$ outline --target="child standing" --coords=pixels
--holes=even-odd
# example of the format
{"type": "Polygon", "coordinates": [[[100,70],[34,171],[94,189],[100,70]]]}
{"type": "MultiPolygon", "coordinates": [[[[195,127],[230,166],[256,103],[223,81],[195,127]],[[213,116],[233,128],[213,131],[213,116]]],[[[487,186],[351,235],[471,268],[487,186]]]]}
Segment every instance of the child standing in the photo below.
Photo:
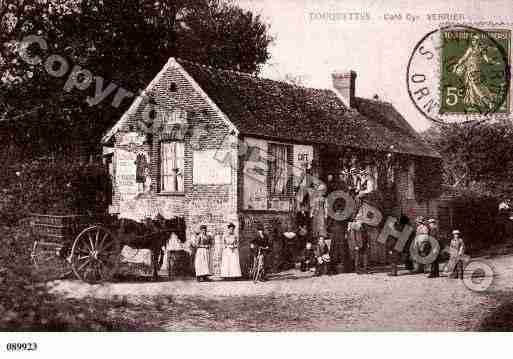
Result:
{"type": "Polygon", "coordinates": [[[303,272],[313,269],[316,265],[316,260],[315,251],[312,247],[312,243],[311,242],[307,242],[301,256],[301,263],[300,270],[303,272]]]}
{"type": "Polygon", "coordinates": [[[328,270],[328,265],[330,261],[329,250],[329,248],[323,236],[320,236],[319,239],[316,251],[317,262],[315,275],[318,276],[325,274],[327,274],[328,270]]]}
{"type": "Polygon", "coordinates": [[[450,278],[454,278],[463,279],[463,258],[465,247],[464,242],[460,235],[461,235],[460,231],[456,229],[452,231],[453,237],[451,241],[449,249],[450,257],[449,261],[447,265],[447,269],[450,274],[450,278]]]}

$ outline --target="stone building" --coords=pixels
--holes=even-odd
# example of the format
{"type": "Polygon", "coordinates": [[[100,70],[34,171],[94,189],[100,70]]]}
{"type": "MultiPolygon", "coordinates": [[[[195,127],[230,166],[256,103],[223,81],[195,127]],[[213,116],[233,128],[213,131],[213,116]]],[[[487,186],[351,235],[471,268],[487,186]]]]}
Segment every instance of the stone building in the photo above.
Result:
{"type": "MultiPolygon", "coordinates": [[[[123,216],[141,217],[161,214],[165,217],[179,216],[185,218],[188,237],[194,233],[202,223],[219,239],[229,222],[234,222],[241,235],[241,260],[245,261],[249,241],[254,234],[255,222],[264,223],[268,231],[272,231],[271,225],[281,224],[293,217],[298,205],[298,192],[304,182],[305,172],[324,181],[329,173],[337,175],[344,169],[365,169],[374,179],[374,189],[383,200],[379,207],[385,215],[437,216],[436,196],[440,181],[440,159],[438,154],[427,145],[390,103],[355,97],[356,74],[352,72],[328,74],[333,80],[333,89],[312,89],[232,71],[222,70],[187,61],[171,58],[118,122],[103,138],[104,153],[109,163],[115,184],[111,212],[123,216]]],[[[373,249],[373,261],[384,261],[384,252],[377,244],[373,249]]]]}

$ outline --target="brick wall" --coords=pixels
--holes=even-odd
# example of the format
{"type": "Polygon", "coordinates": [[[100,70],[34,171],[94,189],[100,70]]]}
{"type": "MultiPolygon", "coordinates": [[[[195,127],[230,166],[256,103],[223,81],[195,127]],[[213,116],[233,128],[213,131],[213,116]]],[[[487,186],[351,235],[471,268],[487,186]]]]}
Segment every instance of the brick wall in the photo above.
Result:
{"type": "MultiPolygon", "coordinates": [[[[232,131],[219,113],[181,71],[171,66],[161,73],[153,88],[148,91],[145,97],[140,98],[139,104],[135,110],[127,113],[128,119],[124,125],[120,128],[120,132],[140,131],[146,128],[153,132],[144,147],[150,153],[150,163],[152,182],[152,192],[156,194],[157,199],[178,216],[185,217],[188,238],[198,229],[200,224],[206,224],[212,234],[225,232],[228,223],[232,222],[238,226],[237,207],[237,156],[231,156],[235,164],[230,172],[231,176],[229,184],[219,185],[197,185],[193,183],[193,151],[216,150],[222,148],[232,131]],[[184,193],[163,194],[159,193],[160,183],[160,141],[165,140],[172,140],[180,132],[158,131],[153,131],[148,123],[149,118],[158,121],[170,116],[177,109],[184,110],[187,115],[187,126],[182,128],[184,147],[184,193]]],[[[236,154],[237,148],[230,148],[231,152],[236,154]]],[[[119,205],[119,193],[114,196],[119,205]]]]}
{"type": "MultiPolygon", "coordinates": [[[[421,216],[438,219],[439,205],[438,199],[433,199],[422,201],[418,201],[417,198],[408,198],[408,170],[407,167],[396,170],[395,177],[396,194],[397,202],[395,207],[390,209],[390,213],[383,213],[385,221],[388,215],[399,218],[402,213],[409,217],[413,224],[416,217],[421,216]]],[[[376,263],[387,263],[387,255],[385,246],[380,243],[376,240],[382,227],[374,228],[368,232],[371,239],[371,262],[376,263]]]]}
{"type": "Polygon", "coordinates": [[[414,221],[417,216],[432,217],[436,219],[438,216],[438,203],[437,199],[433,199],[422,201],[418,201],[417,198],[407,198],[408,188],[408,170],[404,168],[396,172],[396,187],[399,206],[397,215],[404,213],[409,217],[411,221],[414,221]]]}

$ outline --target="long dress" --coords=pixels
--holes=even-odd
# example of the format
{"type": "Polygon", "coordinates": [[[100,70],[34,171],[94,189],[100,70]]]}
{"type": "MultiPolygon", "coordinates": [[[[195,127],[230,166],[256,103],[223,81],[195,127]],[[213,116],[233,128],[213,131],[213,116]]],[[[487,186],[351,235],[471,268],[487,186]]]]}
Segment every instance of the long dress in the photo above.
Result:
{"type": "Polygon", "coordinates": [[[490,109],[493,107],[494,96],[486,86],[481,81],[481,64],[483,59],[487,62],[489,62],[485,49],[480,45],[471,45],[459,61],[456,68],[456,73],[462,77],[465,85],[465,92],[463,101],[467,105],[479,107],[485,106],[483,107],[490,109]]]}
{"type": "Polygon", "coordinates": [[[210,257],[210,247],[212,240],[210,236],[203,234],[199,234],[196,239],[195,247],[197,247],[195,257],[195,274],[197,277],[210,275],[209,259],[210,257]]]}
{"type": "Polygon", "coordinates": [[[221,276],[224,278],[234,278],[241,277],[241,272],[238,247],[239,241],[238,236],[234,234],[229,234],[224,237],[224,248],[222,253],[221,268],[221,276]]]}

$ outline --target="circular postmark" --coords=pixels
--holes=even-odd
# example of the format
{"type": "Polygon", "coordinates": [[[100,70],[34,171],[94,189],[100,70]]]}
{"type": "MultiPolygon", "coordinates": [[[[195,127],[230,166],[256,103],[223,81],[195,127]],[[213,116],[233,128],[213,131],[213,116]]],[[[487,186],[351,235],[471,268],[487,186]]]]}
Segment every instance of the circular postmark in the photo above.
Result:
{"type": "Polygon", "coordinates": [[[414,47],[407,66],[407,87],[410,98],[417,109],[427,118],[439,124],[489,119],[493,117],[508,116],[510,112],[510,86],[511,76],[510,67],[511,31],[506,29],[484,30],[464,25],[452,25],[439,28],[428,33],[414,47]]]}

